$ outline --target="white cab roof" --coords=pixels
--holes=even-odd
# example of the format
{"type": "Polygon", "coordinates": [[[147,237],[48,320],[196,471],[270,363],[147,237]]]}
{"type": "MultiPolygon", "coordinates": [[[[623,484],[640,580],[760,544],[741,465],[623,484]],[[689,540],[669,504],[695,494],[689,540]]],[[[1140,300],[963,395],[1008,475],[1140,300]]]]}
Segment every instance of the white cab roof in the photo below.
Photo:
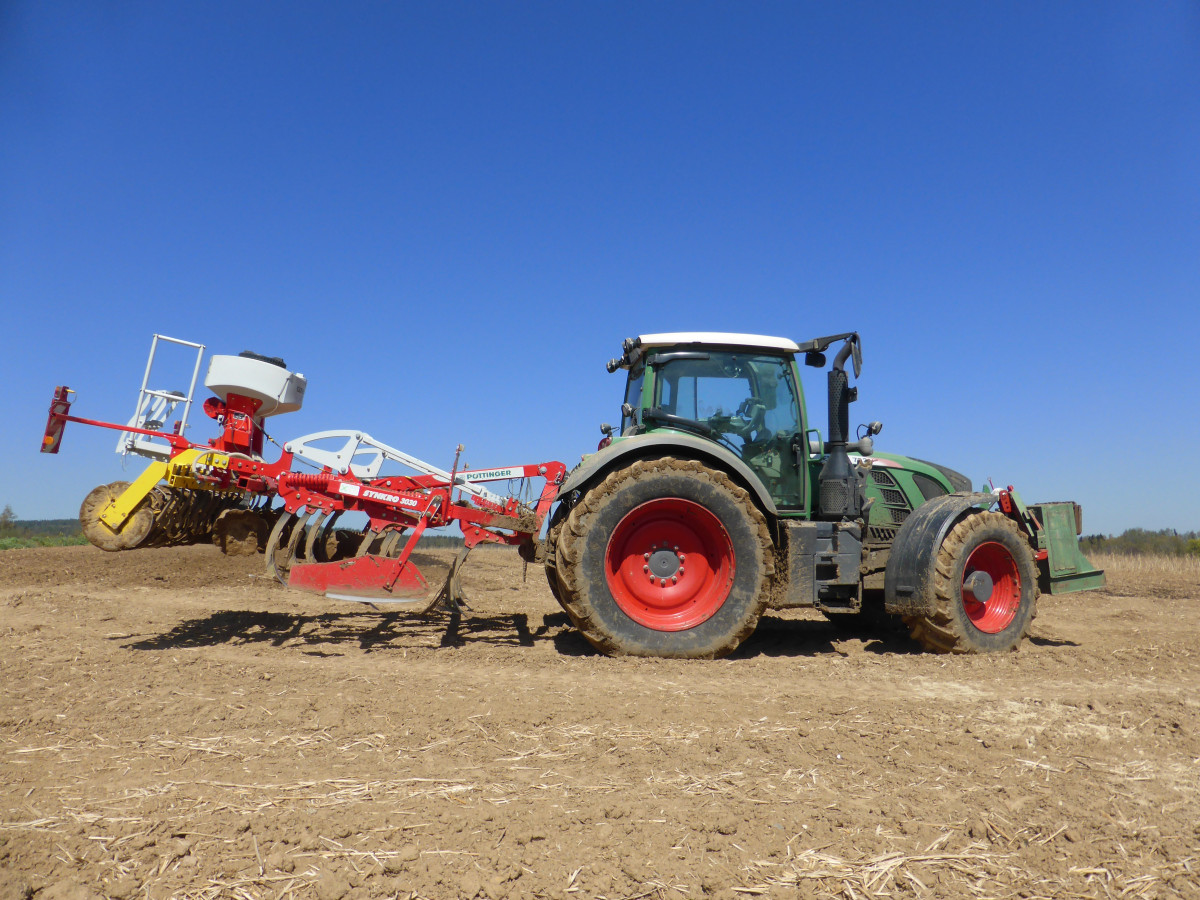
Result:
{"type": "Polygon", "coordinates": [[[796,353],[800,349],[792,339],[760,335],[717,332],[676,332],[642,335],[637,338],[642,348],[698,343],[703,344],[748,347],[796,353]]]}

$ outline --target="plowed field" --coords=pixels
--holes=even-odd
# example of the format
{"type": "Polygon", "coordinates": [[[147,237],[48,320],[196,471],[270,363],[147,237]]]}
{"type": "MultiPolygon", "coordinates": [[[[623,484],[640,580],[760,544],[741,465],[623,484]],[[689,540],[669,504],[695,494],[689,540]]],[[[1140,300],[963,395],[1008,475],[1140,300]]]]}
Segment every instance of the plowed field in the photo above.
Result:
{"type": "Polygon", "coordinates": [[[1195,567],[1115,567],[1106,592],[1043,599],[1032,639],[1014,654],[948,658],[919,652],[902,634],[850,632],[811,613],[772,614],[734,657],[712,663],[598,657],[571,628],[536,571],[508,551],[476,551],[463,577],[471,608],[457,624],[294,593],[261,577],[261,557],[235,559],[199,546],[107,554],[90,547],[7,551],[0,564],[0,900],[112,898],[342,898],[1061,897],[1200,897],[1200,596],[1195,567]]]}

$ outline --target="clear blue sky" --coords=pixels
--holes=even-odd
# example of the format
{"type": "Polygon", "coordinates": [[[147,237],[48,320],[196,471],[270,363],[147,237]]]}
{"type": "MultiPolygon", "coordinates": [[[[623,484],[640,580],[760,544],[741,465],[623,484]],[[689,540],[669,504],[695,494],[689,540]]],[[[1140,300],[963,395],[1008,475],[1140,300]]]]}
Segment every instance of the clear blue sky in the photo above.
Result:
{"type": "MultiPolygon", "coordinates": [[[[310,378],[306,408],[270,422],[279,439],[328,428],[357,428],[446,466],[460,441],[472,466],[579,458],[619,414],[621,379],[602,368],[626,335],[667,330],[725,330],[807,337],[857,328],[864,337],[864,369],[853,421],[884,420],[877,448],[942,461],[973,477],[1018,485],[1028,499],[1079,499],[1088,531],[1200,526],[1197,480],[1200,311],[1200,7],[1195,3],[151,3],[0,3],[0,297],[4,319],[0,499],[24,518],[73,516],[91,486],[123,477],[112,434],[71,425],[58,458],[36,452],[54,385],[76,388],[78,415],[127,419],[154,331],[206,343],[213,352],[278,354],[310,378]]],[[[824,429],[823,375],[806,369],[810,414],[824,429]]]]}

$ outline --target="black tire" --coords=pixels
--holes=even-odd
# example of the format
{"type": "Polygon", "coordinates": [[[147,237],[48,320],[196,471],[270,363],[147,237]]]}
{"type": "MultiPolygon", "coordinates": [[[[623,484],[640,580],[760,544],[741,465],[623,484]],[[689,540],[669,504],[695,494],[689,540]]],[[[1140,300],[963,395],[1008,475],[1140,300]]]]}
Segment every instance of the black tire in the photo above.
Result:
{"type": "Polygon", "coordinates": [[[565,521],[557,541],[556,576],[562,603],[575,625],[596,648],[608,654],[684,658],[717,658],[731,653],[753,631],[768,599],[768,588],[774,569],[774,555],[766,520],[745,491],[726,476],[695,461],[669,458],[634,462],[630,466],[612,473],[580,499],[565,521]],[[648,588],[639,581],[651,564],[658,567],[662,608],[638,606],[642,592],[654,593],[654,577],[648,576],[648,588]],[[679,537],[647,545],[646,566],[634,551],[656,534],[679,537]],[[693,544],[688,553],[680,553],[682,543],[693,544]]]}
{"type": "Polygon", "coordinates": [[[566,520],[569,511],[565,502],[560,502],[550,519],[546,540],[546,553],[543,564],[545,576],[551,592],[555,599],[565,611],[566,607],[562,599],[563,595],[557,572],[557,550],[558,540],[566,520]]]}
{"type": "Polygon", "coordinates": [[[936,560],[934,581],[936,608],[931,615],[905,617],[912,636],[927,649],[943,653],[977,653],[1015,650],[1026,635],[1035,616],[1038,593],[1037,569],[1029,542],[1015,522],[998,512],[983,512],[966,516],[953,526],[943,541],[936,560]],[[985,603],[977,602],[963,583],[977,570],[984,572],[992,583],[985,603]]]}

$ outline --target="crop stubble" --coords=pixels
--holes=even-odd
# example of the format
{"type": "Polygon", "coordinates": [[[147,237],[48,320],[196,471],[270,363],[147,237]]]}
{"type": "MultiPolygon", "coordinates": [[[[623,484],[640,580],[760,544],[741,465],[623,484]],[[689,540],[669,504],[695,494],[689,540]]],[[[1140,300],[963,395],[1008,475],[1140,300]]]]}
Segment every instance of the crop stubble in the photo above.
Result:
{"type": "Polygon", "coordinates": [[[224,558],[209,546],[104,554],[88,546],[0,553],[0,899],[166,898],[547,897],[1200,897],[1200,702],[1198,695],[1200,612],[1194,567],[1139,567],[1111,560],[1108,591],[1042,600],[1032,639],[1017,653],[983,657],[929,656],[899,634],[847,632],[808,613],[769,614],[737,655],[718,662],[611,659],[596,655],[572,629],[536,571],[522,581],[522,563],[512,552],[477,550],[463,573],[470,608],[459,623],[328,601],[287,590],[260,576],[261,558],[224,558]]]}

